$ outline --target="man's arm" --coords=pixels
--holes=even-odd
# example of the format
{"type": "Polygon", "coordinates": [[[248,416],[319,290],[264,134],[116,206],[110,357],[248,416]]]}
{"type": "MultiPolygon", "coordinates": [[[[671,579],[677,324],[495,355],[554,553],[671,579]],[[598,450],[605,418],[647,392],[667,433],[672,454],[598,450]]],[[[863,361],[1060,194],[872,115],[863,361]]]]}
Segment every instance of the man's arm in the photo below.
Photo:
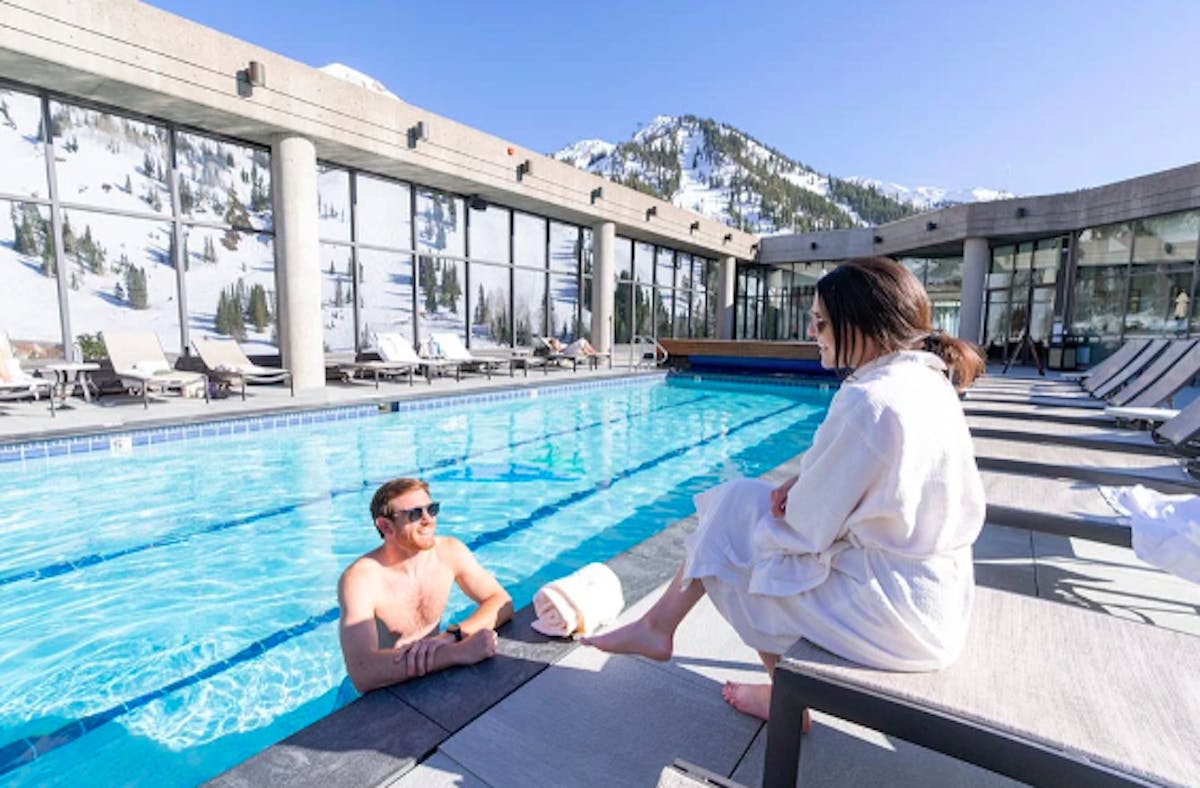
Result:
{"type": "Polygon", "coordinates": [[[465,594],[479,605],[470,616],[459,623],[464,636],[469,636],[482,630],[492,630],[506,622],[513,616],[512,599],[490,572],[481,566],[467,547],[457,539],[447,538],[448,549],[452,562],[456,582],[465,594]]]}
{"type": "Polygon", "coordinates": [[[377,688],[406,681],[457,664],[473,664],[484,657],[479,653],[485,644],[464,642],[454,643],[437,636],[406,644],[396,649],[379,649],[374,612],[372,578],[360,567],[352,566],[342,575],[338,591],[341,614],[339,625],[339,635],[346,670],[357,691],[364,693],[377,688]]]}

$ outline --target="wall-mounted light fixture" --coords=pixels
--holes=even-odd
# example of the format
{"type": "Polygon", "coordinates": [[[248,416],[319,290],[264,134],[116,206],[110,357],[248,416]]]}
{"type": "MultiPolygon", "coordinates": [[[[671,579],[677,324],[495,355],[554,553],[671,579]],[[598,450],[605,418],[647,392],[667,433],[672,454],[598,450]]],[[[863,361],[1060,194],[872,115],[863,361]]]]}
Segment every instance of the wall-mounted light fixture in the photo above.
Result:
{"type": "Polygon", "coordinates": [[[1016,208],[1015,214],[1016,218],[1025,218],[1027,215],[1027,210],[1024,206],[1020,206],[1016,208]]]}
{"type": "Polygon", "coordinates": [[[254,87],[265,87],[266,83],[265,69],[265,65],[259,61],[251,60],[248,64],[246,71],[246,78],[248,83],[254,87]]]}
{"type": "Polygon", "coordinates": [[[531,174],[532,164],[530,159],[526,159],[518,164],[516,170],[516,176],[518,181],[522,180],[527,175],[531,174]]]}
{"type": "Polygon", "coordinates": [[[1163,242],[1163,252],[1168,255],[1172,254],[1175,250],[1174,245],[1170,242],[1163,242]]]}
{"type": "Polygon", "coordinates": [[[936,230],[938,226],[937,222],[931,221],[927,221],[925,226],[927,231],[932,231],[936,230]]]}
{"type": "Polygon", "coordinates": [[[874,235],[873,238],[873,243],[876,244],[881,244],[884,240],[882,236],[878,235],[874,235]]]}
{"type": "Polygon", "coordinates": [[[603,187],[597,187],[590,191],[590,202],[593,204],[598,200],[603,198],[603,187]]]}
{"type": "Polygon", "coordinates": [[[416,148],[418,143],[428,141],[428,125],[423,121],[419,121],[407,130],[408,148],[416,148]]]}
{"type": "Polygon", "coordinates": [[[810,244],[810,250],[814,250],[818,249],[819,244],[815,241],[811,241],[810,244]]]}
{"type": "Polygon", "coordinates": [[[759,244],[757,242],[752,244],[751,243],[750,250],[751,254],[755,254],[759,248],[759,244]]]}
{"type": "Polygon", "coordinates": [[[727,243],[732,241],[733,239],[732,233],[726,233],[723,238],[723,242],[727,243]]]}
{"type": "Polygon", "coordinates": [[[470,195],[467,199],[468,207],[473,210],[480,211],[485,211],[488,207],[487,201],[479,195],[470,195]]]}
{"type": "Polygon", "coordinates": [[[689,232],[694,232],[700,230],[700,221],[696,220],[691,223],[689,227],[689,232]]]}
{"type": "Polygon", "coordinates": [[[645,214],[647,222],[653,217],[657,215],[657,206],[652,206],[647,208],[645,214]]]}

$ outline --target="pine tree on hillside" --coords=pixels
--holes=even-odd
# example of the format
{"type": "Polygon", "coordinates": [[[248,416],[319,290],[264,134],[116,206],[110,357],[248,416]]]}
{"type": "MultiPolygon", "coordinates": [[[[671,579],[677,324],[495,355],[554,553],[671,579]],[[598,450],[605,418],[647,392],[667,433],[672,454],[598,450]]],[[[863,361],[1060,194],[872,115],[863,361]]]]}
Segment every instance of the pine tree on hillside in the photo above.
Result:
{"type": "MultiPolygon", "coordinates": [[[[265,288],[260,284],[256,284],[251,287],[249,294],[249,302],[247,310],[247,317],[257,332],[261,333],[270,322],[271,318],[265,288]]],[[[339,301],[342,281],[338,280],[339,301]]]]}
{"type": "Polygon", "coordinates": [[[146,275],[144,269],[130,264],[125,270],[126,284],[126,289],[129,305],[135,310],[145,310],[149,307],[146,275]]]}

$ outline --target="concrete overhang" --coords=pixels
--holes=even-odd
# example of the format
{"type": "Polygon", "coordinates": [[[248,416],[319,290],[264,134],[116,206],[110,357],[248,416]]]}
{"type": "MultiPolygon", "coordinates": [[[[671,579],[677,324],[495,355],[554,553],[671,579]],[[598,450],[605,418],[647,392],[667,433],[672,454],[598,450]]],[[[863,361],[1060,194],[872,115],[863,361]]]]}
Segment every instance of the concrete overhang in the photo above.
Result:
{"type": "Polygon", "coordinates": [[[491,202],[579,225],[614,222],[620,235],[710,257],[752,258],[757,237],[396,99],[350,83],[283,56],[133,0],[5,0],[0,3],[0,78],[194,128],[269,146],[282,135],[300,135],[314,142],[319,159],[465,195],[476,194],[491,202]],[[251,88],[241,75],[252,60],[265,66],[265,85],[251,88]],[[423,122],[427,137],[410,146],[409,130],[423,122]],[[518,166],[528,161],[530,170],[518,177],[518,166]],[[590,197],[597,187],[604,192],[598,200],[590,197]]]}
{"type": "Polygon", "coordinates": [[[1086,228],[1200,208],[1200,164],[1192,164],[1093,188],[1064,193],[950,206],[877,226],[762,238],[758,262],[777,264],[833,260],[876,254],[913,257],[961,255],[965,238],[986,238],[992,246],[1049,237],[1086,228]]]}

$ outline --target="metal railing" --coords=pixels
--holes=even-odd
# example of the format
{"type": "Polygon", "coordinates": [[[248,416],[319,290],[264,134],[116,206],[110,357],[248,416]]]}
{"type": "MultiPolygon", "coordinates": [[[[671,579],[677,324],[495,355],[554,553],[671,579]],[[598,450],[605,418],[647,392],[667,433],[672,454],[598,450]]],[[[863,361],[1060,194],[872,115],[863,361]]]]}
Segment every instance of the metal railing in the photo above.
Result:
{"type": "Polygon", "coordinates": [[[644,365],[651,367],[658,367],[664,365],[669,358],[669,354],[665,347],[654,338],[642,335],[633,335],[630,346],[630,369],[639,369],[644,365]],[[647,344],[651,347],[649,355],[644,349],[647,344]]]}

